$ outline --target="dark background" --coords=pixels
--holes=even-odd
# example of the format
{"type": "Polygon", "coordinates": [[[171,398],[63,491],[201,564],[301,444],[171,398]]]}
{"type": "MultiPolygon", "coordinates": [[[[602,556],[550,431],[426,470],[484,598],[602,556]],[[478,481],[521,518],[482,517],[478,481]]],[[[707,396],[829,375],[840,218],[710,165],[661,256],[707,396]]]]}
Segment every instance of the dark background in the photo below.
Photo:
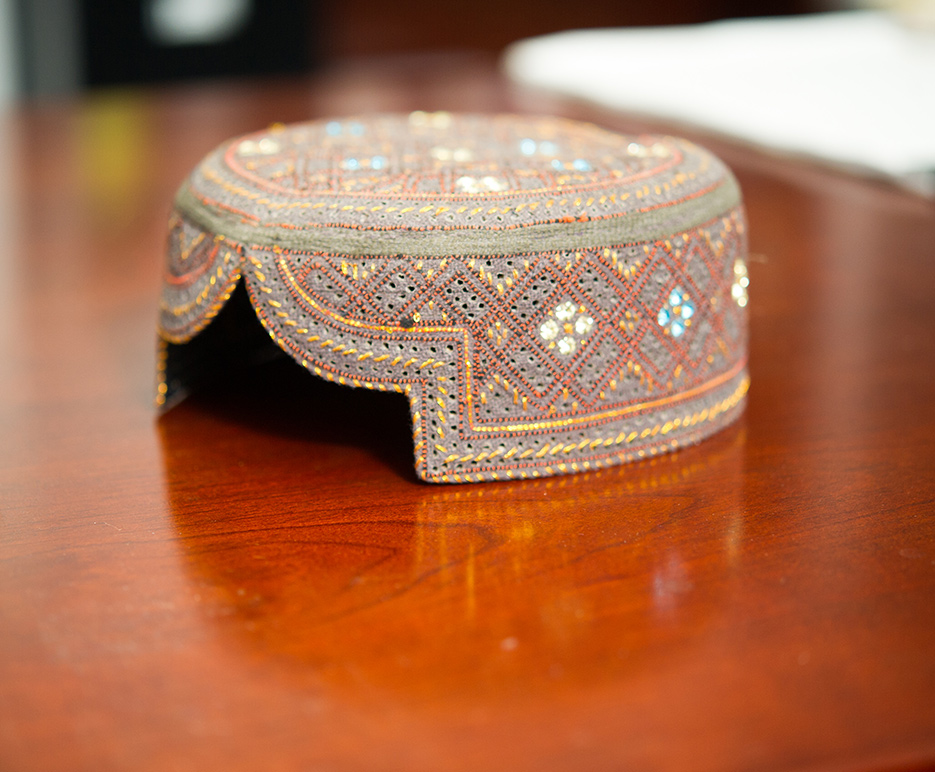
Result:
{"type": "Polygon", "coordinates": [[[473,0],[467,3],[430,0],[390,3],[383,0],[349,0],[326,2],[311,0],[249,0],[250,11],[246,23],[226,39],[211,42],[166,45],[155,38],[146,20],[155,0],[19,0],[15,5],[21,93],[25,96],[47,96],[103,86],[174,81],[182,79],[262,75],[307,72],[349,58],[388,56],[446,50],[499,51],[517,39],[574,28],[687,24],[734,17],[780,15],[818,10],[815,0],[674,0],[654,3],[601,0],[574,2],[567,0],[473,0]]]}

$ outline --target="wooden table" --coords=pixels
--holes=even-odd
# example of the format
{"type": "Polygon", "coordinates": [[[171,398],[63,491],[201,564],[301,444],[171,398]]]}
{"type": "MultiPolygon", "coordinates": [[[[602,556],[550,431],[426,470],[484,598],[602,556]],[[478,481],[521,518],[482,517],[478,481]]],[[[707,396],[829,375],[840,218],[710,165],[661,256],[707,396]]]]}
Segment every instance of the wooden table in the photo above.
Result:
{"type": "MultiPolygon", "coordinates": [[[[152,406],[155,316],[165,225],[173,190],[203,153],[225,138],[269,123],[361,111],[414,109],[592,111],[510,89],[485,59],[446,57],[348,65],[302,82],[250,83],[92,96],[69,104],[24,108],[0,120],[0,510],[0,770],[895,770],[935,765],[935,206],[887,185],[717,142],[712,146],[734,166],[747,197],[751,234],[752,386],[744,419],[700,446],[614,470],[524,483],[429,486],[414,480],[405,405],[386,395],[323,387],[292,367],[258,371],[185,403],[158,421],[152,406]]],[[[626,130],[634,122],[603,114],[601,121],[626,130]]]]}

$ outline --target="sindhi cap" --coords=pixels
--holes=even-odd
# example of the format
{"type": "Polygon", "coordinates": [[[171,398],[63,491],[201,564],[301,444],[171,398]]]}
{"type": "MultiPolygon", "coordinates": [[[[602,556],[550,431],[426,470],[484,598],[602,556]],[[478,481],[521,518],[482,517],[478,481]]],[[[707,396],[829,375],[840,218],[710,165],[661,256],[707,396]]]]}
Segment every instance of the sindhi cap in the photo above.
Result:
{"type": "Polygon", "coordinates": [[[160,403],[169,404],[181,394],[204,354],[196,345],[239,284],[272,340],[315,376],[355,387],[402,392],[410,399],[416,472],[427,482],[462,482],[527,478],[597,469],[695,443],[739,416],[748,386],[746,317],[747,285],[745,222],[738,186],[727,168],[710,153],[687,141],[670,137],[626,137],[586,124],[550,117],[460,115],[415,113],[279,126],[226,143],[207,156],[181,188],[172,217],[160,313],[160,403]]]}

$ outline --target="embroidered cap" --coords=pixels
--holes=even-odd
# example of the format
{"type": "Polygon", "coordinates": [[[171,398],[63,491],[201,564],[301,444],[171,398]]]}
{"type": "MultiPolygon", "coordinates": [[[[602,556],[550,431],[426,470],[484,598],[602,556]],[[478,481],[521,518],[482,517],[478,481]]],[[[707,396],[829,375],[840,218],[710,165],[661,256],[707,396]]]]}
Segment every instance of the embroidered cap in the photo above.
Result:
{"type": "Polygon", "coordinates": [[[180,189],[172,217],[159,320],[161,376],[157,401],[167,405],[184,390],[188,376],[210,365],[211,322],[235,292],[246,297],[274,342],[313,375],[353,387],[402,392],[409,399],[417,474],[429,482],[465,482],[546,476],[600,468],[696,443],[740,415],[748,386],[746,317],[747,289],[745,224],[738,185],[721,161],[690,142],[670,137],[625,137],[587,124],[545,117],[416,113],[279,126],[228,142],[209,154],[180,189]]]}

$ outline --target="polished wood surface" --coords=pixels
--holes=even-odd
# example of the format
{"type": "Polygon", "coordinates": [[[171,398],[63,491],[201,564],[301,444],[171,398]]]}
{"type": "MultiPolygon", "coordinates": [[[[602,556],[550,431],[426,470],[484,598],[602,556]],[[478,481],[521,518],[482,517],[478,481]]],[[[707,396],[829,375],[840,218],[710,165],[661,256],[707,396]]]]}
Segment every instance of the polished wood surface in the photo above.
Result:
{"type": "MultiPolygon", "coordinates": [[[[405,404],[389,396],[329,387],[282,363],[242,375],[156,419],[153,408],[154,324],[166,218],[174,189],[204,153],[226,137],[279,121],[371,110],[447,109],[597,112],[508,88],[484,60],[444,56],[343,66],[309,81],[208,86],[92,96],[69,104],[23,108],[0,119],[0,644],[0,770],[923,770],[935,759],[935,206],[891,186],[713,141],[712,146],[733,165],[746,195],[751,236],[751,392],[742,420],[702,445],[651,461],[596,473],[522,483],[428,486],[414,479],[405,404]]],[[[622,116],[601,115],[615,129],[637,125],[622,116]]]]}

